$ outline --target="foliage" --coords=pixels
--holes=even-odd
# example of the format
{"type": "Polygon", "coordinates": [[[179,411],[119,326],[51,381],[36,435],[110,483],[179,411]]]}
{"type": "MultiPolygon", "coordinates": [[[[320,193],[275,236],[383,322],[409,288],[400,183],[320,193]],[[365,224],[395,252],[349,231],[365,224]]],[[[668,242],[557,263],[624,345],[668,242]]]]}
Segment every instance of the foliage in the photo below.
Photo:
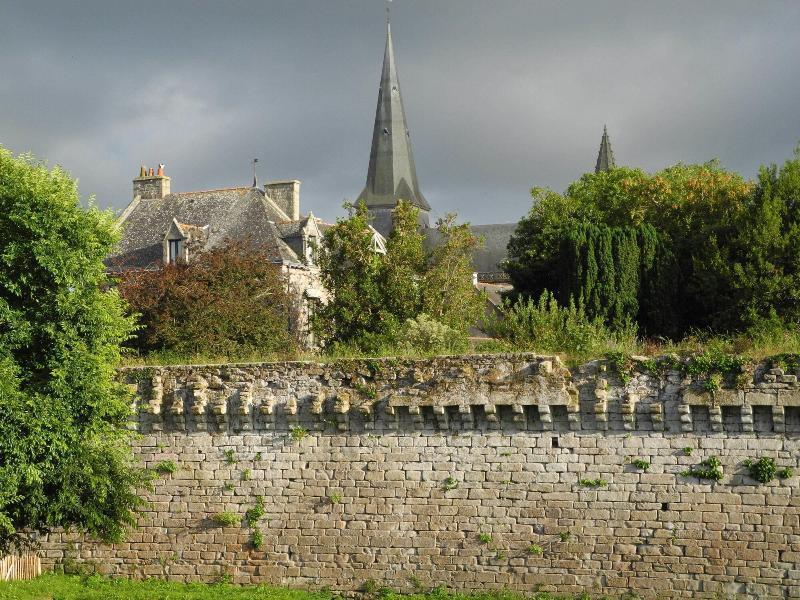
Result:
{"type": "Polygon", "coordinates": [[[527,550],[529,554],[539,556],[543,555],[544,551],[543,547],[541,545],[537,544],[531,544],[528,548],[527,550]]]}
{"type": "Polygon", "coordinates": [[[486,544],[491,543],[492,539],[491,535],[487,533],[480,533],[478,536],[478,541],[483,544],[486,544]]]}
{"type": "Polygon", "coordinates": [[[748,470],[750,477],[762,483],[768,483],[774,479],[777,473],[777,467],[774,458],[768,457],[762,457],[756,460],[750,459],[744,461],[744,465],[748,470]]]}
{"type": "Polygon", "coordinates": [[[412,341],[419,341],[424,347],[420,351],[438,351],[434,344],[439,339],[431,339],[430,320],[446,326],[457,333],[446,336],[446,344],[465,349],[467,329],[476,322],[482,309],[482,299],[472,286],[471,253],[478,243],[467,225],[456,225],[452,214],[437,223],[440,244],[431,252],[426,253],[418,222],[418,208],[401,200],[393,214],[394,227],[386,242],[386,255],[376,252],[367,208],[362,204],[348,206],[351,215],[346,219],[341,219],[327,231],[319,260],[322,280],[332,299],[314,315],[314,328],[329,352],[357,352],[379,354],[387,347],[410,346],[412,341]],[[424,312],[426,321],[423,325],[418,321],[424,312]],[[405,335],[410,331],[416,335],[411,340],[405,335]]]}
{"type": "Polygon", "coordinates": [[[214,524],[221,527],[227,527],[235,525],[239,523],[240,519],[239,515],[237,513],[230,511],[222,511],[224,512],[217,513],[212,516],[211,519],[214,524]]]}
{"type": "Polygon", "coordinates": [[[723,477],[723,473],[719,459],[713,456],[703,460],[700,464],[682,472],[681,475],[688,477],[695,477],[702,480],[705,479],[717,482],[721,481],[723,477]]]}
{"type": "Polygon", "coordinates": [[[342,500],[342,495],[339,493],[333,493],[329,495],[328,499],[331,505],[333,505],[340,504],[342,500]]]}
{"type": "Polygon", "coordinates": [[[303,439],[308,435],[309,431],[301,426],[292,426],[290,429],[290,435],[294,441],[299,442],[303,439]]]}
{"type": "Polygon", "coordinates": [[[121,539],[125,528],[135,524],[136,512],[144,505],[135,490],[147,482],[148,473],[135,467],[130,451],[130,433],[126,427],[130,407],[126,389],[115,381],[115,369],[120,359],[119,346],[131,333],[134,323],[124,316],[124,304],[117,293],[109,288],[102,259],[114,248],[118,238],[112,214],[80,205],[75,181],[61,168],[50,169],[30,156],[15,157],[0,146],[0,555],[27,543],[29,533],[45,532],[57,526],[74,527],[111,542],[121,539]]]}
{"type": "Polygon", "coordinates": [[[635,337],[632,329],[613,332],[603,324],[600,318],[589,319],[581,308],[570,302],[567,307],[560,306],[554,296],[545,290],[536,302],[528,298],[524,298],[515,302],[507,301],[502,305],[502,314],[499,318],[487,318],[487,329],[494,335],[510,343],[517,351],[526,350],[548,353],[566,353],[578,358],[601,354],[606,348],[635,347],[635,337]]]}
{"type": "Polygon", "coordinates": [[[579,479],[579,485],[586,487],[596,488],[603,487],[607,485],[607,481],[601,478],[594,479],[579,479]]]}
{"type": "Polygon", "coordinates": [[[251,542],[254,550],[261,550],[263,546],[264,540],[263,533],[259,529],[255,529],[252,533],[251,542]]]}
{"type": "Polygon", "coordinates": [[[794,473],[793,469],[790,467],[783,467],[777,470],[777,476],[781,479],[787,479],[792,477],[794,473]]]}
{"type": "Polygon", "coordinates": [[[178,469],[177,464],[173,461],[161,461],[155,465],[154,470],[157,473],[161,475],[174,474],[178,469]]]}
{"type": "Polygon", "coordinates": [[[255,505],[247,510],[245,513],[245,521],[249,528],[253,528],[257,525],[259,520],[266,514],[263,497],[261,496],[257,496],[255,505]]]}
{"type": "Polygon", "coordinates": [[[650,462],[644,459],[637,458],[630,463],[638,469],[646,472],[650,470],[651,464],[650,462]]]}
{"type": "Polygon", "coordinates": [[[510,240],[507,269],[519,294],[536,299],[547,288],[564,307],[572,297],[590,317],[601,316],[609,326],[617,327],[629,317],[638,323],[640,333],[678,338],[693,330],[742,331],[754,328],[781,329],[800,320],[800,217],[797,206],[800,189],[800,150],[781,167],[763,167],[754,183],[721,168],[715,161],[700,165],[676,165],[650,175],[638,169],[620,168],[581,177],[562,194],[538,188],[532,190],[534,204],[510,240]]]}
{"type": "Polygon", "coordinates": [[[450,476],[444,480],[442,485],[444,490],[447,491],[455,489],[458,487],[459,483],[456,479],[450,476]]]}
{"type": "Polygon", "coordinates": [[[423,353],[440,354],[461,354],[468,348],[466,330],[458,331],[446,325],[435,320],[425,313],[421,313],[414,318],[406,321],[404,332],[401,337],[403,345],[409,350],[416,350],[423,353]]]}
{"type": "Polygon", "coordinates": [[[188,263],[167,264],[156,270],[125,270],[118,280],[119,293],[129,304],[141,323],[140,331],[128,344],[141,353],[157,351],[169,353],[227,355],[250,352],[271,353],[289,353],[296,347],[289,332],[289,323],[296,315],[280,267],[272,262],[268,250],[246,242],[227,242],[219,247],[193,255],[188,263]]]}
{"type": "Polygon", "coordinates": [[[689,446],[687,446],[682,449],[684,455],[687,456],[691,456],[693,452],[693,448],[689,446]]]}
{"type": "Polygon", "coordinates": [[[223,454],[226,464],[230,465],[237,464],[238,460],[234,449],[223,449],[223,454]]]}

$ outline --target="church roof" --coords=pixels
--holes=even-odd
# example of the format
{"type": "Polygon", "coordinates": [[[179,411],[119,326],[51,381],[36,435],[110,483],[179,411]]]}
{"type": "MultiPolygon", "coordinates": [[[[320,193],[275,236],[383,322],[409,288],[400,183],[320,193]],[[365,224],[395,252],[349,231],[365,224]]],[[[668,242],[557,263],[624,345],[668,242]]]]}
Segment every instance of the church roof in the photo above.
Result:
{"type": "Polygon", "coordinates": [[[119,224],[123,232],[117,253],[109,258],[108,263],[112,270],[135,268],[149,268],[161,262],[163,257],[162,242],[174,219],[178,224],[191,224],[192,228],[205,228],[206,234],[203,241],[203,250],[220,246],[227,240],[243,241],[264,248],[272,261],[299,265],[302,261],[282,238],[282,234],[275,222],[290,222],[289,217],[261,189],[240,187],[197,192],[172,193],[160,198],[136,198],[123,215],[119,224]]]}
{"type": "Polygon", "coordinates": [[[419,189],[406,120],[395,59],[390,25],[387,21],[386,44],[374,126],[368,173],[365,187],[359,197],[368,207],[394,207],[400,199],[410,202],[421,209],[428,211],[430,207],[419,189]]]}
{"type": "Polygon", "coordinates": [[[595,173],[598,173],[602,171],[608,171],[614,168],[615,164],[613,152],[611,148],[610,140],[608,135],[606,125],[604,129],[595,169],[595,173]]]}

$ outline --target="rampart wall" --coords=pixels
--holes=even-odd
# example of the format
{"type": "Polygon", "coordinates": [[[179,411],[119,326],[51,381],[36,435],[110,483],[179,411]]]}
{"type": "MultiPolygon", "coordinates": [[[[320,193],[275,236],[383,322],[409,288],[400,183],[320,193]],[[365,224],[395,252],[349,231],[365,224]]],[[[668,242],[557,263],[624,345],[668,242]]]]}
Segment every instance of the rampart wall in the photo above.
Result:
{"type": "Polygon", "coordinates": [[[624,378],[602,360],[568,370],[555,358],[526,355],[485,355],[418,360],[394,359],[128,369],[122,375],[136,391],[136,426],[141,435],[136,452],[146,466],[161,470],[138,529],[123,543],[102,546],[65,533],[52,534],[42,548],[46,564],[58,570],[80,567],[117,575],[210,581],[228,575],[236,582],[331,588],[344,591],[385,586],[404,591],[441,585],[458,591],[498,588],[618,595],[631,590],[643,597],[750,598],[800,598],[800,495],[797,475],[763,484],[749,477],[744,460],[774,457],[778,467],[797,468],[800,444],[800,391],[795,374],[761,364],[754,372],[711,391],[676,368],[660,373],[641,361],[624,378]],[[719,457],[723,476],[719,483],[686,474],[711,457],[719,457]],[[222,513],[232,513],[233,524],[219,525],[222,513]]]}

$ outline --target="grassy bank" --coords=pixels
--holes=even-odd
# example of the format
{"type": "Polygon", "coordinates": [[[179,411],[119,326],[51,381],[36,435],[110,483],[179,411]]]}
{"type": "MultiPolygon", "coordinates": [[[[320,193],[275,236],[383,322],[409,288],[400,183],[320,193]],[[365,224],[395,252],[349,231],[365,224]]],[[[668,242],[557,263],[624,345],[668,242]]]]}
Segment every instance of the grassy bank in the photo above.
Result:
{"type": "MultiPolygon", "coordinates": [[[[315,592],[262,586],[252,587],[243,587],[226,584],[185,584],[165,582],[160,580],[132,581],[125,579],[108,579],[97,576],[87,577],[55,575],[49,574],[32,581],[0,583],[0,599],[5,600],[332,600],[340,597],[329,592],[315,592]]],[[[436,590],[431,592],[408,595],[402,595],[382,590],[365,596],[379,600],[491,600],[587,600],[594,597],[587,594],[579,596],[556,596],[545,593],[535,593],[525,596],[503,592],[491,592],[468,595],[450,593],[436,590]]],[[[636,598],[628,594],[628,598],[636,598]]]]}

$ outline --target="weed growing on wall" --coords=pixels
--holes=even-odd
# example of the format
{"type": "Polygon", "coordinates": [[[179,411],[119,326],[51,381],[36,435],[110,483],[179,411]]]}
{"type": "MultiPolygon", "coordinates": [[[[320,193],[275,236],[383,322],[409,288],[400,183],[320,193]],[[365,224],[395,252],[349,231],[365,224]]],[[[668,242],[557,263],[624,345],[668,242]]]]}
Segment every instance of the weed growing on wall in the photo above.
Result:
{"type": "Polygon", "coordinates": [[[223,451],[224,458],[227,464],[230,465],[236,464],[238,461],[234,449],[227,449],[223,451]]]}
{"type": "Polygon", "coordinates": [[[178,469],[177,464],[173,461],[161,461],[154,466],[154,471],[160,475],[174,474],[178,469]]]}
{"type": "Polygon", "coordinates": [[[290,428],[290,435],[294,441],[299,442],[303,440],[309,434],[308,430],[300,426],[295,425],[290,428]]]}
{"type": "Polygon", "coordinates": [[[647,472],[651,467],[651,463],[644,459],[638,458],[633,460],[631,464],[638,469],[647,472]]]}
{"type": "Polygon", "coordinates": [[[750,477],[762,483],[768,483],[774,479],[777,473],[777,467],[774,459],[770,457],[763,457],[755,460],[751,459],[744,460],[743,464],[748,470],[750,477]]]}
{"type": "Polygon", "coordinates": [[[578,484],[584,487],[597,488],[606,486],[608,482],[600,477],[595,479],[580,479],[578,484]]]}
{"type": "Polygon", "coordinates": [[[442,486],[444,491],[448,491],[458,488],[459,482],[451,476],[446,478],[443,482],[442,486]]]}
{"type": "Polygon", "coordinates": [[[245,512],[245,521],[249,528],[254,528],[262,517],[266,514],[263,498],[262,496],[256,496],[256,504],[245,512]]]}
{"type": "Polygon", "coordinates": [[[240,519],[239,515],[234,512],[230,511],[222,511],[224,512],[217,513],[211,517],[212,522],[216,525],[222,527],[227,527],[232,526],[238,523],[240,519]]]}
{"type": "Polygon", "coordinates": [[[479,542],[483,544],[488,544],[492,542],[492,537],[490,534],[486,533],[479,533],[478,538],[479,542]]]}
{"type": "Polygon", "coordinates": [[[695,477],[701,480],[711,480],[717,482],[721,481],[723,477],[723,473],[720,461],[717,457],[713,456],[703,460],[700,464],[682,472],[681,475],[687,477],[695,477]]]}

